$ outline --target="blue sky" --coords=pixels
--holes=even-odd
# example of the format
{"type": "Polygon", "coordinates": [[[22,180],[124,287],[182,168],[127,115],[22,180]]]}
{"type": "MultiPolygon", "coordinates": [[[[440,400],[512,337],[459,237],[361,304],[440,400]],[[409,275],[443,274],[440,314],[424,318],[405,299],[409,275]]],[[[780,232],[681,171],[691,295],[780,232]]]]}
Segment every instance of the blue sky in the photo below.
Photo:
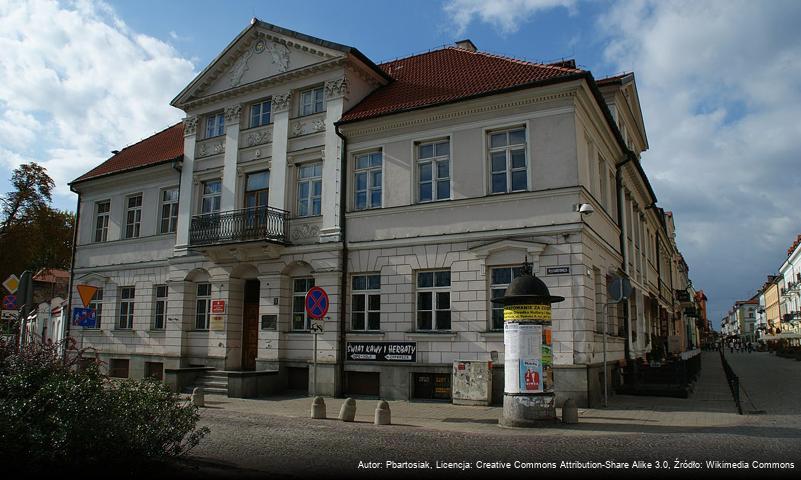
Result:
{"type": "Polygon", "coordinates": [[[624,71],[635,71],[650,147],[641,159],[663,208],[674,211],[680,247],[688,263],[695,287],[704,289],[710,299],[710,316],[716,323],[735,301],[749,298],[786,257],[785,251],[801,229],[799,160],[801,155],[801,33],[801,3],[796,0],[637,0],[615,1],[555,0],[327,1],[114,1],[0,0],[0,173],[0,187],[7,191],[10,171],[22,162],[35,161],[44,164],[58,184],[54,202],[58,208],[74,209],[76,199],[65,184],[106,159],[110,151],[135,142],[178,121],[182,114],[167,103],[247,25],[252,17],[304,33],[356,47],[376,62],[406,56],[469,38],[482,50],[540,62],[572,57],[597,78],[624,71]]]}

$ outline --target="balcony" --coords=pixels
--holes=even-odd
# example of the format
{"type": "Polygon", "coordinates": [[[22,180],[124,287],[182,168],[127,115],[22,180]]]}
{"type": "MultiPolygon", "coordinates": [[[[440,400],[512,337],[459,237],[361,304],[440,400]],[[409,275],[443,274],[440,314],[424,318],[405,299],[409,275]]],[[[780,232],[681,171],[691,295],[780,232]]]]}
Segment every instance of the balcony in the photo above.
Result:
{"type": "Polygon", "coordinates": [[[285,244],[289,237],[288,212],[283,210],[271,207],[258,207],[252,208],[193,216],[190,227],[190,246],[205,246],[263,240],[267,242],[285,244]]]}

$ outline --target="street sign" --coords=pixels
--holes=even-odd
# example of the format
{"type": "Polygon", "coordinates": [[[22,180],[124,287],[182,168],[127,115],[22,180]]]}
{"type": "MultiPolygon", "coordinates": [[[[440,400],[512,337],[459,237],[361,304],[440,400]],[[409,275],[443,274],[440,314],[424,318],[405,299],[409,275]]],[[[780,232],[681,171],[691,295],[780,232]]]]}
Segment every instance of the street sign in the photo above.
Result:
{"type": "Polygon", "coordinates": [[[82,301],[84,307],[88,308],[89,305],[98,288],[98,287],[87,285],[77,285],[76,287],[78,291],[82,301]]]}
{"type": "Polygon", "coordinates": [[[3,297],[2,302],[2,310],[18,310],[17,303],[17,297],[12,294],[3,297]]]}
{"type": "Polygon", "coordinates": [[[73,326],[79,326],[87,328],[94,328],[96,324],[96,319],[95,310],[88,308],[79,308],[75,307],[77,308],[73,308],[72,323],[73,326]]]}
{"type": "Polygon", "coordinates": [[[305,299],[305,308],[309,317],[313,319],[321,319],[327,314],[329,307],[329,298],[327,293],[320,287],[312,287],[307,293],[305,299]]]}
{"type": "Polygon", "coordinates": [[[15,274],[11,274],[2,284],[5,289],[11,294],[16,293],[19,286],[19,279],[15,274]]]}

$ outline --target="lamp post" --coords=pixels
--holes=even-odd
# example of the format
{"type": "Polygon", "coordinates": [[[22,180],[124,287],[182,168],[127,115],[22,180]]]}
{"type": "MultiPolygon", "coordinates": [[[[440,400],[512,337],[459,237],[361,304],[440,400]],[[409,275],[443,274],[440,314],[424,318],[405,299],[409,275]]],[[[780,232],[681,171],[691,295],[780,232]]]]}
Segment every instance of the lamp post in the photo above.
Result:
{"type": "Polygon", "coordinates": [[[564,297],[552,296],[544,282],[533,275],[531,266],[526,260],[522,269],[522,275],[514,279],[506,290],[504,297],[492,299],[493,303],[504,305],[504,345],[505,349],[504,370],[505,382],[502,418],[500,422],[502,426],[521,427],[545,426],[557,420],[553,379],[553,366],[551,320],[551,304],[563,301],[564,297]]]}

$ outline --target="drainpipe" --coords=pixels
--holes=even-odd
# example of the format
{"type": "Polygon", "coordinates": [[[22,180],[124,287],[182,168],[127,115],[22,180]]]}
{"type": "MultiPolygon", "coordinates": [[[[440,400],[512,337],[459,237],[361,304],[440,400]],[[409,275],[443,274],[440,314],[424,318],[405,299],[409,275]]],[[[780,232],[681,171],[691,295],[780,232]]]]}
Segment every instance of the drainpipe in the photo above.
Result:
{"type": "Polygon", "coordinates": [[[67,347],[70,336],[70,329],[72,318],[72,307],[74,284],[75,280],[74,276],[75,260],[77,244],[80,215],[81,194],[70,184],[70,191],[78,195],[75,218],[73,229],[73,235],[70,268],[70,277],[68,289],[67,311],[65,316],[62,309],[62,317],[67,317],[63,327],[64,335],[63,339],[64,341],[62,362],[66,362],[67,358],[67,347]]]}
{"type": "MultiPolygon", "coordinates": [[[[622,270],[625,276],[629,277],[628,266],[628,254],[626,242],[626,233],[629,227],[626,223],[626,218],[624,210],[625,197],[623,189],[622,168],[633,159],[633,155],[629,153],[623,161],[615,165],[616,169],[616,187],[618,198],[618,220],[621,227],[619,240],[623,259],[622,262],[622,270]]],[[[628,360],[630,356],[629,314],[629,301],[627,298],[624,302],[623,314],[624,326],[627,337],[624,343],[624,359],[628,360]]]]}
{"type": "Polygon", "coordinates": [[[347,201],[347,138],[343,135],[339,129],[339,125],[335,125],[335,133],[340,137],[342,142],[341,155],[340,178],[340,210],[339,214],[340,236],[342,245],[341,250],[342,265],[341,270],[340,301],[340,324],[339,335],[340,361],[338,364],[340,383],[337,393],[339,398],[344,397],[345,369],[345,362],[347,355],[346,337],[347,325],[347,295],[348,277],[348,252],[346,232],[347,230],[347,225],[345,217],[347,201]]]}

